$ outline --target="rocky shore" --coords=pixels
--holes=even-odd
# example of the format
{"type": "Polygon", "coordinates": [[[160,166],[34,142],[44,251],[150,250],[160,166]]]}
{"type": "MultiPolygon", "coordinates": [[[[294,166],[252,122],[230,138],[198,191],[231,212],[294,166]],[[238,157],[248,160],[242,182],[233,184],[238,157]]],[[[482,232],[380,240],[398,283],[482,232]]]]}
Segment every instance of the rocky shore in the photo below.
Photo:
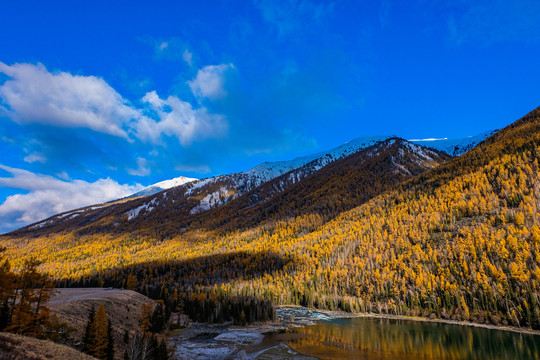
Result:
{"type": "Polygon", "coordinates": [[[175,349],[175,355],[177,359],[216,360],[231,360],[235,359],[250,360],[280,360],[284,359],[307,360],[317,359],[299,353],[283,342],[274,340],[270,342],[264,341],[264,334],[286,332],[289,328],[311,325],[317,321],[332,319],[328,315],[306,308],[290,306],[283,306],[277,308],[277,318],[276,322],[256,323],[243,327],[239,327],[227,324],[214,325],[195,323],[188,328],[174,335],[171,340],[175,349]]]}

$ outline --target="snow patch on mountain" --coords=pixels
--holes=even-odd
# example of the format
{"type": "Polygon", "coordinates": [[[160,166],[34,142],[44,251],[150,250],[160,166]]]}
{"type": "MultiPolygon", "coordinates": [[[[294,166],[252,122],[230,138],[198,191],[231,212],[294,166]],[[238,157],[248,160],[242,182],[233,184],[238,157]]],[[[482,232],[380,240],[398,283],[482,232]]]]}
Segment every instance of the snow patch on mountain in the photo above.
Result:
{"type": "Polygon", "coordinates": [[[491,136],[497,132],[497,130],[493,130],[475,136],[465,137],[467,138],[453,139],[444,138],[440,139],[431,138],[425,139],[412,139],[407,141],[409,141],[422,146],[433,148],[437,150],[442,151],[452,156],[459,156],[463,154],[473,148],[478,144],[490,136],[491,136]]]}
{"type": "Polygon", "coordinates": [[[149,212],[153,210],[157,204],[157,198],[153,198],[149,203],[145,203],[141,205],[134,209],[129,210],[125,213],[128,217],[128,220],[131,220],[137,217],[138,217],[142,210],[144,212],[149,212]]]}
{"type": "Polygon", "coordinates": [[[199,204],[190,211],[191,214],[195,214],[204,211],[206,211],[214,207],[220,206],[227,202],[229,193],[228,189],[222,186],[219,190],[206,195],[200,202],[199,204]]]}
{"type": "Polygon", "coordinates": [[[245,172],[243,174],[258,176],[261,180],[261,184],[288,172],[299,168],[315,160],[320,159],[324,164],[323,166],[331,162],[349,155],[373,145],[378,142],[383,141],[391,137],[392,136],[367,136],[363,137],[357,138],[342,145],[327,151],[317,153],[301,157],[286,161],[268,162],[263,163],[245,172]]]}
{"type": "Polygon", "coordinates": [[[29,227],[29,229],[36,229],[41,228],[45,226],[53,223],[54,221],[52,218],[51,220],[47,220],[39,222],[29,227]]]}
{"type": "Polygon", "coordinates": [[[215,182],[219,177],[220,176],[201,180],[191,183],[185,194],[187,195],[191,195],[194,191],[203,187],[209,184],[210,183],[215,182]]]}

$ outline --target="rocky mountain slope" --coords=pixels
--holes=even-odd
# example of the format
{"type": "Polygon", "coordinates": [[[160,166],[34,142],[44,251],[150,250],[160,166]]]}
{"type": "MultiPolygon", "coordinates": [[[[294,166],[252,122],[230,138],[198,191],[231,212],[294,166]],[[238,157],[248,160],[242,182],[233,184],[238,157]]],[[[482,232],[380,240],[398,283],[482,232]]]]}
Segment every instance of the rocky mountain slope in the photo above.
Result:
{"type": "MultiPolygon", "coordinates": [[[[97,223],[117,226],[125,219],[131,222],[144,221],[146,215],[160,207],[170,207],[175,214],[175,218],[180,219],[221,206],[276,178],[281,180],[271,183],[272,191],[268,191],[269,185],[250,197],[259,196],[264,192],[266,198],[274,195],[331,163],[391,138],[384,136],[358,138],[333,149],[287,161],[263,163],[245,172],[219,176],[200,180],[182,177],[163,181],[150,186],[127,198],[103,204],[99,204],[58,214],[49,218],[14,231],[11,235],[41,235],[49,233],[70,231],[83,228],[88,225],[97,223]],[[110,217],[114,214],[115,220],[102,220],[110,217]],[[117,216],[120,211],[123,215],[117,216]]],[[[458,140],[417,141],[418,144],[426,144],[448,153],[457,154],[462,153],[484,138],[485,134],[474,137],[458,140]]],[[[180,224],[180,229],[185,225],[180,224]]],[[[265,199],[259,198],[259,202],[265,199]]]]}
{"type": "MultiPolygon", "coordinates": [[[[316,213],[329,219],[360,204],[410,178],[445,162],[452,157],[445,153],[423,147],[399,138],[389,138],[341,159],[334,161],[317,171],[307,171],[308,175],[298,177],[298,169],[271,180],[224,206],[202,214],[194,220],[194,225],[225,229],[241,228],[265,220],[285,219],[308,213],[316,213]],[[298,182],[298,178],[304,179],[298,182]]],[[[318,167],[319,163],[315,161],[306,166],[318,167]]]]}

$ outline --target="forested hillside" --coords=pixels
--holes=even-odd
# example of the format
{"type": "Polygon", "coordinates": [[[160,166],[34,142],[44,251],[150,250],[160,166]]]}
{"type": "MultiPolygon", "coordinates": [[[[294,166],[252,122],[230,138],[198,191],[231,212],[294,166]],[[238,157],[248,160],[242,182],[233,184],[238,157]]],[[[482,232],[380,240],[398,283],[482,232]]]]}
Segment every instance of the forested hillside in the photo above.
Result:
{"type": "MultiPolygon", "coordinates": [[[[489,138],[467,153],[410,179],[392,189],[383,186],[383,193],[370,190],[373,198],[364,204],[360,196],[357,205],[347,202],[350,186],[339,188],[339,180],[322,182],[305,195],[300,188],[267,205],[272,212],[262,212],[245,222],[235,219],[233,214],[221,221],[222,228],[202,221],[191,228],[179,223],[177,232],[163,238],[161,231],[138,233],[100,232],[83,235],[73,232],[34,238],[4,237],[1,242],[6,248],[14,266],[19,267],[28,256],[34,255],[44,261],[41,269],[62,280],[61,284],[67,286],[104,285],[123,286],[130,276],[135,277],[137,290],[155,297],[176,293],[192,308],[197,303],[217,306],[226,299],[242,298],[246,308],[260,300],[269,300],[279,304],[301,304],[314,307],[354,311],[426,316],[540,328],[540,188],[538,159],[540,155],[540,107],[489,138]],[[318,206],[330,201],[350,211],[319,213],[318,206]],[[246,224],[251,226],[220,231],[228,222],[246,224]],[[319,187],[322,191],[321,195],[314,195],[319,187]],[[335,218],[329,219],[327,214],[336,214],[335,218]]],[[[384,178],[372,178],[372,189],[376,189],[384,178]]],[[[363,163],[347,168],[368,170],[363,163]]],[[[349,174],[356,181],[363,177],[349,174]]]]}

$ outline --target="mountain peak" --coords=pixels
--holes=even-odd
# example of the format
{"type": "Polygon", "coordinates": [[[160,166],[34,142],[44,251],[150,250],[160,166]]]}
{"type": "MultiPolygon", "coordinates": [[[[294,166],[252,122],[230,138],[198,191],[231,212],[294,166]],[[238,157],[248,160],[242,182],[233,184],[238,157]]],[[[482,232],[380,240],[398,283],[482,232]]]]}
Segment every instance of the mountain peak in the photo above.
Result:
{"type": "Polygon", "coordinates": [[[199,179],[194,178],[190,178],[181,176],[171,179],[162,181],[155,184],[151,185],[136,193],[132,194],[129,198],[136,197],[141,197],[145,196],[152,195],[161,191],[192,182],[199,179]]]}

